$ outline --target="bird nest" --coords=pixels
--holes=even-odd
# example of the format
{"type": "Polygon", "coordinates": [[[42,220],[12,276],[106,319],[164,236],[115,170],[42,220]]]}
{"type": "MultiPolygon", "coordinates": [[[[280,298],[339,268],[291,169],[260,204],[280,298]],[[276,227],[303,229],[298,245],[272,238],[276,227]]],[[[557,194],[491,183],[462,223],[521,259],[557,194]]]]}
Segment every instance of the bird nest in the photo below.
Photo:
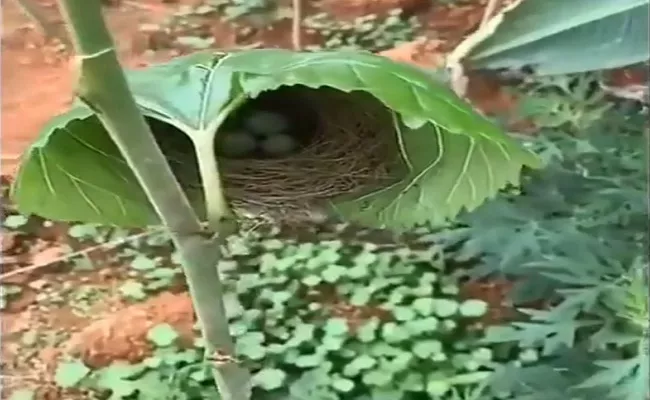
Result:
{"type": "MultiPolygon", "coordinates": [[[[300,149],[285,158],[265,158],[233,159],[218,157],[219,167],[226,198],[238,218],[275,223],[299,224],[321,220],[327,215],[328,200],[342,196],[358,196],[389,184],[397,180],[396,170],[401,160],[398,156],[394,113],[369,94],[362,92],[346,93],[329,88],[312,89],[300,86],[291,86],[264,93],[244,107],[257,107],[282,113],[290,118],[296,138],[302,143],[300,149]]],[[[200,188],[200,180],[196,167],[188,173],[188,154],[197,162],[190,144],[180,145],[176,134],[174,142],[160,140],[163,150],[172,162],[172,166],[182,184],[186,187],[200,188]],[[180,159],[169,153],[184,153],[180,159]]]]}

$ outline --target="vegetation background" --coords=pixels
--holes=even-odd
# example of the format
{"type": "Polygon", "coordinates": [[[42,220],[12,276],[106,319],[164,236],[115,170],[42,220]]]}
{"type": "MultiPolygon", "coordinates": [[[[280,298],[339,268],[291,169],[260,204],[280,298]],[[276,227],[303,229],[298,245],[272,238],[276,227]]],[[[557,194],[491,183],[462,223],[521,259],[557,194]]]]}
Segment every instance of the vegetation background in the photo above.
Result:
{"type": "MultiPolygon", "coordinates": [[[[281,232],[271,232],[255,241],[232,237],[228,247],[238,265],[261,265],[260,270],[241,272],[229,283],[238,298],[231,317],[239,351],[257,370],[256,383],[261,393],[273,394],[277,387],[291,381],[294,398],[332,399],[389,396],[452,396],[447,398],[581,399],[605,393],[612,399],[647,399],[647,285],[643,280],[647,224],[645,141],[647,108],[634,99],[647,83],[647,67],[641,66],[576,75],[510,80],[487,72],[470,72],[467,96],[478,110],[498,119],[540,155],[547,166],[541,171],[526,172],[522,194],[504,194],[461,219],[447,231],[418,230],[405,243],[378,233],[344,226],[328,226],[304,244],[284,239],[281,232]],[[478,329],[489,327],[486,340],[477,347],[470,328],[466,337],[449,337],[443,344],[432,340],[415,323],[448,311],[431,309],[429,289],[463,311],[443,320],[451,326],[474,314],[465,299],[483,298],[490,306],[478,329]],[[314,324],[303,311],[308,304],[287,301],[295,296],[295,281],[314,286],[323,282],[343,287],[347,300],[325,294],[311,303],[328,310],[332,318],[325,325],[314,324]],[[262,341],[265,330],[254,312],[261,297],[276,303],[274,329],[287,329],[300,346],[269,346],[262,341]],[[449,362],[443,384],[435,385],[412,372],[434,373],[438,370],[424,361],[449,362]],[[323,266],[306,275],[295,260],[306,259],[323,266]],[[366,306],[388,299],[396,306],[389,310],[366,306]],[[426,300],[405,305],[399,299],[407,294],[426,300]],[[496,370],[489,383],[473,373],[496,370]],[[511,323],[511,319],[523,313],[532,319],[511,323]],[[383,288],[372,293],[358,289],[374,285],[383,288]],[[480,279],[468,283],[458,280],[469,274],[480,279]],[[432,264],[444,272],[431,274],[432,264]],[[343,269],[325,267],[334,262],[343,269]]],[[[113,398],[215,398],[200,359],[201,340],[197,338],[191,304],[167,237],[159,232],[134,232],[86,224],[63,224],[17,214],[3,197],[2,340],[2,395],[12,399],[113,398]]],[[[105,12],[125,64],[135,68],[204,48],[292,47],[291,5],[260,0],[227,0],[202,4],[183,1],[107,1],[105,12]]],[[[347,47],[370,50],[435,71],[451,51],[482,22],[486,4],[482,1],[350,1],[305,2],[302,43],[307,49],[347,47]]],[[[2,186],[7,189],[19,157],[47,120],[71,104],[71,77],[67,54],[60,41],[63,29],[53,1],[39,0],[49,32],[46,38],[12,1],[3,5],[2,82],[2,186]]]]}

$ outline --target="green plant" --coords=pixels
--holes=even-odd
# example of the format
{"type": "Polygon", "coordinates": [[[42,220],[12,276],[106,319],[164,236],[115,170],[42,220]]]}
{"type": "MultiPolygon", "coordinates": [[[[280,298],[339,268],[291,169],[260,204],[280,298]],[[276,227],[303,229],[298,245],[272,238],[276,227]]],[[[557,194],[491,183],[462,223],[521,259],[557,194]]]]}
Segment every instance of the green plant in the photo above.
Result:
{"type": "Polygon", "coordinates": [[[230,23],[238,35],[243,37],[251,34],[255,27],[261,27],[291,17],[291,8],[280,6],[267,0],[214,0],[210,1],[203,1],[196,5],[180,5],[176,11],[157,25],[146,24],[140,28],[151,34],[154,39],[157,35],[165,40],[153,40],[152,46],[154,50],[160,47],[178,46],[195,51],[213,48],[217,39],[210,34],[210,25],[217,19],[224,22],[230,23]]]}
{"type": "Polygon", "coordinates": [[[520,109],[522,117],[533,117],[536,125],[541,128],[560,128],[567,132],[578,134],[586,134],[590,126],[602,119],[604,113],[613,106],[613,103],[605,101],[605,93],[601,90],[597,90],[601,77],[596,74],[577,74],[575,75],[563,75],[534,78],[526,87],[526,91],[531,94],[523,99],[520,109]]]}
{"type": "Polygon", "coordinates": [[[235,337],[237,354],[254,372],[255,393],[262,398],[280,396],[288,390],[292,399],[395,398],[419,399],[421,395],[451,399],[587,399],[605,392],[613,399],[638,399],[645,389],[644,366],[648,362],[644,339],[647,329],[647,284],[635,273],[646,267],[640,240],[645,229],[644,162],[639,131],[644,115],[623,113],[618,106],[608,109],[580,138],[558,133],[526,141],[545,161],[545,169],[525,174],[521,195],[503,195],[461,218],[462,224],[433,234],[429,228],[418,229],[419,234],[392,241],[349,238],[344,225],[321,233],[317,242],[296,241],[277,233],[228,237],[227,247],[232,259],[223,259],[219,265],[225,279],[231,334],[235,337]],[[485,337],[480,326],[466,325],[485,312],[485,303],[458,299],[459,279],[466,274],[474,277],[502,275],[521,281],[512,294],[516,303],[527,303],[541,297],[554,299],[549,309],[521,309],[532,319],[487,329],[485,337]],[[477,267],[467,262],[479,259],[477,267]],[[468,271],[457,264],[473,267],[468,271]]]}
{"type": "Polygon", "coordinates": [[[401,9],[390,10],[388,16],[382,18],[375,14],[359,17],[350,22],[337,20],[325,13],[316,14],[306,17],[302,24],[308,33],[317,33],[322,39],[323,45],[306,46],[308,50],[331,49],[364,50],[375,52],[390,49],[401,43],[413,41],[419,26],[419,22],[415,16],[405,20],[401,9]]]}
{"type": "MultiPolygon", "coordinates": [[[[116,55],[114,44],[103,19],[99,2],[82,2],[74,0],[61,0],[60,5],[75,45],[77,82],[76,95],[83,108],[77,108],[74,118],[94,116],[97,124],[104,127],[107,133],[104,138],[117,153],[124,157],[123,166],[134,176],[133,185],[142,191],[142,198],[155,216],[170,232],[172,239],[182,255],[184,270],[197,314],[207,341],[207,352],[231,353],[233,344],[225,326],[223,305],[218,272],[213,267],[220,254],[219,244],[205,239],[202,226],[163,155],[138,107],[116,55]]],[[[245,399],[249,397],[249,373],[234,362],[223,361],[211,371],[224,399],[245,399]]],[[[232,220],[228,221],[229,210],[219,186],[218,173],[214,164],[211,185],[215,191],[206,201],[211,229],[216,238],[232,225],[232,220]]],[[[82,188],[74,175],[62,168],[69,189],[77,191],[96,214],[102,214],[106,205],[123,202],[109,191],[92,200],[87,195],[98,188],[82,188]]],[[[55,197],[61,195],[52,191],[54,183],[48,170],[42,170],[44,187],[55,197]]],[[[68,135],[67,139],[84,147],[88,142],[73,135],[68,135]]],[[[14,195],[35,182],[24,185],[19,178],[14,195]]],[[[60,168],[67,162],[65,157],[55,161],[60,168]]],[[[92,223],[79,215],[72,219],[92,223]]],[[[105,158],[109,153],[100,153],[99,158],[105,158]]]]}
{"type": "Polygon", "coordinates": [[[266,13],[275,8],[273,3],[268,0],[213,0],[209,3],[222,12],[226,20],[236,20],[243,17],[252,15],[253,14],[266,13]]]}
{"type": "MultiPolygon", "coordinates": [[[[465,208],[473,209],[504,186],[517,183],[518,174],[523,166],[537,167],[537,158],[485,119],[475,114],[446,88],[419,69],[392,62],[383,57],[357,52],[331,52],[295,53],[283,50],[265,49],[222,54],[198,53],[144,70],[132,71],[128,76],[142,108],[148,117],[179,128],[192,142],[189,153],[182,154],[181,169],[176,171],[199,214],[213,216],[223,204],[217,163],[212,148],[216,129],[240,106],[264,92],[276,90],[284,86],[333,87],[342,91],[364,91],[394,111],[392,117],[396,132],[395,156],[403,160],[404,168],[397,168],[402,180],[395,184],[380,185],[373,191],[354,196],[337,196],[331,199],[331,212],[341,217],[350,218],[367,225],[398,229],[406,229],[427,220],[433,224],[443,223],[465,208]],[[198,115],[193,112],[195,106],[209,104],[210,108],[198,115]],[[175,95],[191,86],[191,99],[175,95]],[[198,174],[203,187],[196,187],[198,174]],[[263,65],[256,61],[260,58],[267,60],[263,65]],[[386,84],[394,89],[385,90],[386,84]],[[242,81],[234,86],[235,79],[242,81]]],[[[79,105],[51,123],[43,132],[43,140],[36,142],[23,163],[12,194],[23,212],[44,214],[54,219],[141,226],[158,223],[157,216],[109,136],[89,108],[79,105]],[[77,158],[101,160],[101,168],[76,169],[60,165],[71,152],[77,158]],[[42,184],[44,175],[61,192],[68,194],[65,201],[42,184]],[[93,132],[84,143],[75,140],[81,132],[93,132]],[[41,167],[40,154],[46,154],[45,170],[41,167]],[[74,171],[74,180],[70,182],[70,171],[74,171]],[[98,203],[102,205],[101,213],[97,212],[98,203]],[[102,154],[111,156],[98,158],[102,154]]]]}
{"type": "Polygon", "coordinates": [[[650,57],[648,46],[649,25],[646,17],[650,6],[647,0],[603,0],[596,4],[588,0],[579,0],[568,2],[560,0],[528,0],[508,5],[484,27],[468,38],[449,57],[453,60],[462,61],[473,68],[500,70],[504,69],[517,70],[524,68],[532,68],[536,74],[541,76],[580,73],[618,68],[647,61],[650,57]]]}
{"type": "Polygon", "coordinates": [[[19,285],[6,284],[2,284],[0,287],[0,310],[4,310],[7,306],[7,305],[11,298],[19,295],[22,293],[22,289],[19,285]]]}
{"type": "Polygon", "coordinates": [[[56,373],[57,384],[62,387],[90,388],[99,395],[109,395],[111,399],[143,399],[162,400],[173,399],[180,400],[202,398],[214,398],[219,396],[213,385],[208,384],[211,379],[210,368],[203,360],[204,343],[197,341],[193,347],[182,349],[175,343],[179,336],[171,326],[163,324],[155,326],[149,331],[148,338],[154,347],[153,353],[138,364],[115,363],[107,367],[92,371],[79,360],[66,360],[59,364],[56,373]]]}
{"type": "MultiPolygon", "coordinates": [[[[520,194],[502,194],[471,213],[462,213],[459,223],[438,232],[422,226],[415,234],[387,240],[376,232],[351,234],[345,224],[321,230],[315,242],[287,238],[285,232],[263,232],[226,238],[228,258],[219,263],[226,289],[225,302],[238,356],[254,373],[255,394],[261,398],[291,398],[339,399],[398,398],[417,400],[444,392],[443,399],[583,400],[606,394],[613,400],[643,399],[646,371],[647,285],[637,273],[648,265],[642,256],[646,209],[644,160],[641,131],[645,116],[622,105],[607,108],[595,122],[576,121],[588,130],[577,136],[546,128],[545,135],[524,142],[545,161],[543,170],[525,172],[520,194]],[[479,325],[467,324],[485,312],[484,304],[459,297],[459,284],[465,275],[476,278],[505,276],[518,282],[511,296],[528,318],[485,330],[479,325]],[[531,308],[530,302],[542,298],[551,300],[547,308],[531,308]]],[[[144,399],[160,387],[182,399],[189,393],[215,396],[209,381],[202,380],[204,365],[196,347],[183,350],[172,344],[176,335],[167,325],[150,332],[150,338],[170,361],[138,364],[131,369],[121,364],[98,371],[89,371],[81,384],[96,390],[111,390],[98,384],[100,376],[114,376],[119,371],[144,371],[145,381],[135,372],[126,387],[142,387],[142,392],[131,392],[135,399],[144,399]]],[[[120,379],[103,378],[123,390],[120,379]]]]}
{"type": "MultiPolygon", "coordinates": [[[[428,395],[438,398],[456,394],[479,393],[482,383],[499,363],[489,348],[476,345],[482,329],[476,323],[488,310],[484,301],[459,297],[459,283],[452,265],[444,264],[444,252],[427,229],[408,239],[409,244],[391,241],[378,244],[363,239],[360,231],[348,240],[335,239],[347,226],[340,225],[322,233],[332,239],[315,242],[288,239],[283,232],[262,233],[246,237],[232,236],[227,239],[227,252],[233,258],[221,260],[219,267],[225,278],[225,299],[231,334],[235,337],[237,357],[254,372],[253,381],[256,398],[274,398],[288,394],[291,399],[312,398],[316,399],[363,398],[371,394],[375,396],[428,395]]],[[[171,393],[179,399],[216,395],[206,376],[200,350],[203,340],[197,339],[194,347],[182,350],[175,345],[179,335],[169,325],[158,325],[147,336],[156,348],[152,356],[135,365],[116,364],[92,372],[77,361],[65,361],[59,367],[59,382],[67,386],[82,387],[117,398],[148,399],[171,393]]]]}
{"type": "Polygon", "coordinates": [[[212,17],[219,16],[223,19],[229,21],[236,20],[251,15],[268,13],[276,8],[274,4],[268,0],[206,0],[197,5],[181,5],[173,15],[172,19],[180,23],[196,16],[207,16],[212,17]]]}
{"type": "Polygon", "coordinates": [[[492,376],[491,389],[493,393],[509,392],[516,399],[585,399],[605,395],[607,399],[643,399],[648,391],[647,366],[650,359],[647,346],[648,284],[645,274],[648,264],[643,240],[647,226],[646,168],[643,141],[644,113],[622,104],[600,109],[600,119],[583,112],[584,120],[555,124],[558,128],[544,130],[544,135],[529,143],[545,161],[546,168],[525,177],[521,195],[508,195],[486,203],[474,212],[460,218],[466,227],[464,233],[457,232],[449,239],[461,244],[453,259],[460,263],[478,257],[483,261],[469,273],[474,277],[507,277],[517,282],[510,298],[528,318],[509,325],[489,328],[484,343],[497,343],[521,354],[519,359],[492,376]],[[584,128],[577,138],[560,131],[572,125],[584,128]],[[531,302],[546,300],[543,308],[531,308],[531,302]]]}
{"type": "Polygon", "coordinates": [[[218,358],[211,368],[223,399],[250,399],[249,373],[232,355],[234,349],[227,325],[220,277],[216,268],[223,236],[237,230],[237,222],[224,192],[221,168],[213,149],[214,140],[230,113],[261,93],[287,85],[328,86],[344,91],[363,90],[391,109],[396,138],[395,158],[402,157],[405,169],[401,180],[356,198],[331,201],[340,215],[354,216],[364,222],[390,228],[407,228],[423,219],[438,223],[456,215],[463,207],[474,208],[507,184],[516,184],[522,166],[535,166],[538,160],[447,90],[421,71],[368,54],[346,53],[292,53],[275,49],[226,54],[199,53],[126,76],[120,66],[97,1],[61,0],[60,4],[74,40],[78,78],[77,102],[71,111],[54,119],[27,153],[12,194],[24,213],[36,213],[61,220],[143,227],[152,224],[164,224],[183,259],[184,271],[206,342],[207,354],[218,358]],[[177,127],[191,140],[199,174],[201,186],[195,193],[203,207],[193,209],[143,116],[177,127]],[[407,201],[421,210],[404,210],[407,201]],[[208,230],[200,223],[199,214],[206,217],[208,230]],[[430,205],[437,206],[436,214],[428,215],[430,205]],[[390,83],[390,92],[379,87],[390,83]]]}
{"type": "Polygon", "coordinates": [[[487,304],[480,300],[460,299],[458,283],[449,266],[444,266],[444,250],[433,242],[431,237],[420,235],[418,246],[395,243],[380,245],[368,242],[321,241],[317,243],[281,241],[270,236],[243,248],[236,242],[230,244],[236,263],[221,263],[228,285],[237,294],[229,299],[230,329],[236,341],[237,354],[250,363],[260,365],[254,371],[253,381],[260,394],[279,395],[288,389],[291,398],[338,399],[362,399],[366,396],[393,398],[427,393],[434,398],[473,390],[489,375],[495,364],[489,349],[475,346],[474,338],[480,336],[480,329],[472,330],[473,323],[487,311],[487,304]]]}

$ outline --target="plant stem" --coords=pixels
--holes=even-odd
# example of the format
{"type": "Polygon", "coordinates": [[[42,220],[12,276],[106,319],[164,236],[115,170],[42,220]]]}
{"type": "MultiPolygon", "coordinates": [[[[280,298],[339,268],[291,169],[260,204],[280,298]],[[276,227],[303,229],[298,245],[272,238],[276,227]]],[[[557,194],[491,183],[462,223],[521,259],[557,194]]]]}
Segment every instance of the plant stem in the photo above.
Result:
{"type": "Polygon", "coordinates": [[[484,26],[495,13],[500,6],[501,4],[501,0],[488,0],[488,4],[486,6],[482,19],[480,23],[479,28],[484,26]]]}
{"type": "Polygon", "coordinates": [[[248,98],[244,95],[240,95],[232,100],[220,113],[214,122],[208,126],[203,128],[203,132],[192,137],[203,188],[205,209],[209,227],[216,232],[220,232],[221,236],[226,236],[236,231],[236,222],[234,219],[226,200],[222,186],[217,157],[215,155],[215,138],[218,134],[220,127],[229,115],[242,105],[248,98]]]}
{"type": "Polygon", "coordinates": [[[234,224],[230,230],[229,228],[227,233],[223,232],[223,225],[234,220],[227,204],[227,201],[223,193],[219,170],[214,151],[213,137],[211,134],[208,140],[194,142],[202,184],[208,224],[211,230],[219,230],[222,235],[232,234],[235,229],[234,224]]]}
{"type": "MultiPolygon", "coordinates": [[[[119,63],[113,42],[102,15],[99,0],[58,0],[77,53],[76,60],[79,71],[77,93],[80,99],[93,109],[126,159],[161,220],[170,232],[172,239],[182,256],[184,271],[209,354],[219,353],[232,356],[234,345],[228,330],[228,324],[223,303],[221,282],[216,266],[221,255],[219,246],[204,237],[200,222],[156,142],[130,91],[123,71],[119,63]]],[[[234,362],[222,362],[213,369],[221,397],[226,400],[246,400],[250,398],[249,373],[234,362]]]]}

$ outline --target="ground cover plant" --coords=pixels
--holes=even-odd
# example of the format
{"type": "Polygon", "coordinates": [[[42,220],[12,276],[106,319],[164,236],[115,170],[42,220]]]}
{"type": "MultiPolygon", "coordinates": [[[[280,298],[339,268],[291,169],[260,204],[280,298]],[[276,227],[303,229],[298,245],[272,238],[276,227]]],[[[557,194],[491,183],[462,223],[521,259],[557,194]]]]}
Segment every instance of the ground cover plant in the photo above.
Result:
{"type": "Polygon", "coordinates": [[[394,9],[386,16],[368,15],[356,18],[350,22],[336,20],[324,13],[316,14],[306,17],[303,22],[307,33],[319,34],[325,44],[308,46],[306,49],[316,50],[321,48],[332,49],[343,49],[377,51],[383,51],[404,43],[412,41],[415,37],[420,24],[416,17],[405,18],[401,9],[394,9]]]}
{"type": "Polygon", "coordinates": [[[477,276],[504,274],[519,281],[511,293],[515,304],[546,299],[547,305],[542,309],[521,308],[530,320],[488,329],[485,342],[515,344],[520,350],[520,361],[530,366],[504,373],[502,384],[515,386],[524,398],[588,398],[599,393],[613,399],[644,398],[648,390],[647,370],[648,366],[647,327],[648,312],[646,235],[647,211],[645,154],[643,148],[646,111],[626,111],[624,107],[610,105],[609,109],[578,136],[569,136],[565,133],[572,130],[570,122],[546,132],[536,145],[548,161],[547,167],[524,185],[522,195],[489,204],[467,219],[470,238],[465,244],[465,252],[459,260],[475,255],[477,250],[487,255],[483,264],[472,272],[477,276]]]}

